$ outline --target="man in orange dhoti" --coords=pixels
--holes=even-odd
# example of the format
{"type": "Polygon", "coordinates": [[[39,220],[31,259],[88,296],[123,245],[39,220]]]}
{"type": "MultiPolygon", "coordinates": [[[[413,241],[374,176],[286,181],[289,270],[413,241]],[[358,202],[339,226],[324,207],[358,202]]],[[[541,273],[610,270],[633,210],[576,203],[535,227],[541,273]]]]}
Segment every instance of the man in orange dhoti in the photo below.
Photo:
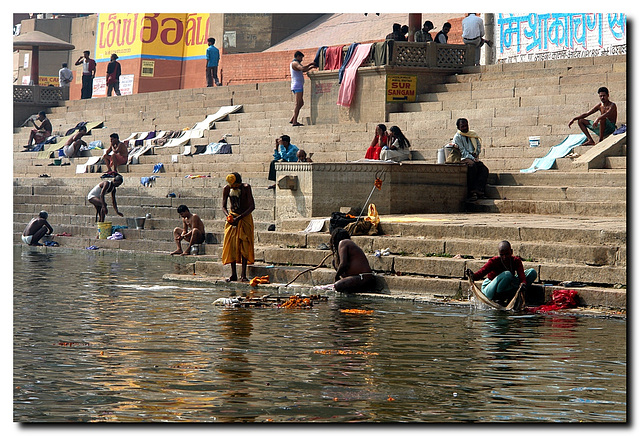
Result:
{"type": "Polygon", "coordinates": [[[227,217],[225,226],[222,256],[222,264],[231,264],[231,275],[226,281],[238,281],[236,269],[236,263],[241,262],[242,267],[240,281],[248,283],[247,272],[247,264],[253,264],[255,260],[254,255],[254,226],[253,219],[251,214],[255,208],[255,204],[250,185],[242,182],[240,174],[233,172],[226,177],[227,185],[223,189],[222,209],[227,217]],[[230,211],[227,210],[227,199],[230,203],[230,211]]]}

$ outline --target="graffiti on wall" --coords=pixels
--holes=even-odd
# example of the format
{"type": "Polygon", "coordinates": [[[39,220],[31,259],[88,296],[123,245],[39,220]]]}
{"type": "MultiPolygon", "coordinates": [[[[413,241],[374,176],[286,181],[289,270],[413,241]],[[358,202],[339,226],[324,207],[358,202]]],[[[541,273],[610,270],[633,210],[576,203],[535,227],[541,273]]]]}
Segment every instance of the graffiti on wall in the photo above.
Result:
{"type": "Polygon", "coordinates": [[[498,62],[512,62],[599,56],[607,55],[626,54],[626,14],[616,13],[556,13],[538,14],[534,13],[521,15],[500,13],[497,17],[495,38],[497,42],[496,55],[498,62]]]}

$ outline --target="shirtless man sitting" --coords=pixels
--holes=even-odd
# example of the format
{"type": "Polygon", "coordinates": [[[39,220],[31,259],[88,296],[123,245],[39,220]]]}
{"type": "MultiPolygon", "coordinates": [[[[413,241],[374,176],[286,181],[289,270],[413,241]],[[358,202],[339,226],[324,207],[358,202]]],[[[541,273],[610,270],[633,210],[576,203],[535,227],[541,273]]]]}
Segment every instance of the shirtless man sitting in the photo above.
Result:
{"type": "Polygon", "coordinates": [[[191,245],[200,244],[205,241],[205,231],[203,222],[197,214],[192,214],[186,205],[180,205],[177,209],[177,211],[182,218],[183,224],[183,228],[177,227],[173,230],[174,239],[177,245],[177,249],[169,254],[173,255],[190,255],[191,245]],[[182,240],[186,240],[188,243],[187,250],[183,252],[181,242],[182,240]]]}
{"type": "Polygon", "coordinates": [[[333,265],[336,270],[334,289],[339,292],[343,292],[348,293],[374,291],[375,285],[375,276],[371,269],[365,254],[350,238],[349,232],[342,228],[337,228],[332,232],[330,242],[331,249],[334,255],[333,265]]]}
{"type": "Polygon", "coordinates": [[[128,151],[127,147],[124,143],[119,140],[119,135],[116,133],[112,133],[110,136],[111,145],[105,152],[102,158],[106,164],[109,172],[117,172],[117,168],[118,166],[126,163],[128,159],[128,151]]]}
{"type": "Polygon", "coordinates": [[[52,125],[50,121],[46,116],[46,114],[43,110],[38,113],[37,119],[35,120],[31,118],[30,121],[34,125],[35,129],[31,130],[29,138],[28,145],[23,147],[27,148],[45,141],[52,133],[52,125]],[[35,123],[36,120],[41,122],[39,126],[35,123]]]}
{"type": "Polygon", "coordinates": [[[610,135],[616,130],[617,114],[617,105],[609,100],[609,90],[605,87],[598,88],[598,95],[600,99],[600,104],[595,105],[590,111],[575,117],[569,122],[569,128],[577,120],[580,128],[587,138],[587,142],[581,145],[595,145],[594,141],[587,129],[588,129],[599,135],[599,141],[602,141],[605,137],[610,135]],[[599,111],[602,114],[596,118],[593,122],[585,118],[599,111]]]}
{"type": "Polygon", "coordinates": [[[44,245],[38,242],[44,235],[53,233],[53,230],[47,220],[49,214],[45,211],[40,211],[39,216],[31,219],[22,234],[22,241],[26,244],[32,246],[41,246],[44,245]]]}

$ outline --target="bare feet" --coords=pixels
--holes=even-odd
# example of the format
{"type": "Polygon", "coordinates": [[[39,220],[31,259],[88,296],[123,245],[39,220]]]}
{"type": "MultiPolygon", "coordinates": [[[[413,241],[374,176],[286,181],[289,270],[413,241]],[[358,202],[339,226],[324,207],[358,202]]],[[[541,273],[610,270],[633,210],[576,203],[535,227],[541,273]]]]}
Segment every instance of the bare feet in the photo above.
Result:
{"type": "Polygon", "coordinates": [[[232,275],[232,276],[224,280],[227,282],[233,282],[237,281],[237,277],[236,275],[232,275]]]}
{"type": "Polygon", "coordinates": [[[249,279],[246,277],[241,277],[239,281],[242,282],[249,282],[249,279]]]}
{"type": "Polygon", "coordinates": [[[182,254],[183,253],[182,250],[176,250],[170,253],[172,255],[182,254]]]}
{"type": "Polygon", "coordinates": [[[182,253],[181,252],[181,256],[186,256],[190,255],[190,250],[186,251],[182,253]]]}
{"type": "Polygon", "coordinates": [[[595,142],[593,140],[589,140],[591,141],[588,141],[582,144],[584,146],[595,145],[595,142]]]}

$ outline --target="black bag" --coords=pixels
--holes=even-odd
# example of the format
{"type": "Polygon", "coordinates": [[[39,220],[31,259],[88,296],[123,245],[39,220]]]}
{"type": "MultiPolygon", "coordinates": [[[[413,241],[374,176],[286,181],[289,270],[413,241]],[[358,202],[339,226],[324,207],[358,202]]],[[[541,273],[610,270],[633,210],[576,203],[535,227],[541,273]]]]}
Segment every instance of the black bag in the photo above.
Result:
{"type": "Polygon", "coordinates": [[[340,212],[334,212],[331,214],[329,230],[332,233],[334,229],[339,228],[343,228],[349,224],[357,221],[357,218],[353,217],[354,218],[347,217],[347,214],[340,212]]]}

